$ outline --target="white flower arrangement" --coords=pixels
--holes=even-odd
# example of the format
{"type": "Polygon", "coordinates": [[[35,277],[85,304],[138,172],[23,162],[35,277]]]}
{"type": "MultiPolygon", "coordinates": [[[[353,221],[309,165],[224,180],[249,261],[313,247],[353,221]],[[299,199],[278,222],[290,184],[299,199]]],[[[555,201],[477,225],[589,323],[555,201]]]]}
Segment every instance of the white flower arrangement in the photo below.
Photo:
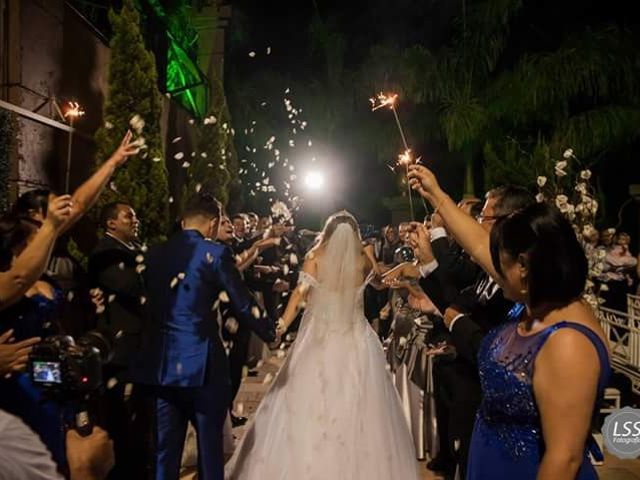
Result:
{"type": "Polygon", "coordinates": [[[589,265],[588,278],[585,287],[584,299],[595,309],[604,302],[599,293],[605,289],[596,280],[603,273],[605,251],[595,245],[592,240],[597,232],[594,226],[599,205],[595,198],[595,190],[591,184],[592,172],[582,167],[572,148],[567,148],[563,154],[563,160],[555,161],[554,166],[555,178],[549,179],[543,176],[538,176],[537,180],[538,192],[535,199],[539,203],[546,201],[553,202],[571,223],[578,239],[585,251],[589,265]],[[571,171],[578,171],[577,175],[570,175],[571,171]],[[566,188],[569,184],[573,188],[566,188]]]}

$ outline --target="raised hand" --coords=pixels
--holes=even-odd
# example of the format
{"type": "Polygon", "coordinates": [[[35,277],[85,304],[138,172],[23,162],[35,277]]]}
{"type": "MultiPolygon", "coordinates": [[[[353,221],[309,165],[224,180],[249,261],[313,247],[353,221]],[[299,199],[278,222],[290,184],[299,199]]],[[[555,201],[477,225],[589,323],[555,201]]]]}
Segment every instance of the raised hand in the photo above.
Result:
{"type": "Polygon", "coordinates": [[[128,159],[131,156],[138,154],[140,150],[140,144],[136,141],[132,141],[132,133],[129,129],[122,140],[120,145],[117,150],[113,153],[109,161],[113,162],[117,166],[124,164],[128,159]]]}
{"type": "Polygon", "coordinates": [[[432,195],[440,189],[438,182],[434,174],[423,165],[414,164],[409,166],[408,176],[411,188],[418,192],[424,197],[432,195]]]}
{"type": "Polygon", "coordinates": [[[41,339],[37,337],[30,338],[16,343],[12,342],[13,329],[0,335],[0,375],[7,376],[15,372],[21,372],[25,370],[28,360],[29,354],[35,344],[39,343],[41,339]]]}
{"type": "Polygon", "coordinates": [[[417,222],[411,222],[411,230],[409,236],[409,243],[413,248],[416,256],[421,264],[427,264],[431,262],[435,259],[432,248],[429,232],[424,224],[417,222]]]}
{"type": "Polygon", "coordinates": [[[61,228],[68,220],[72,213],[73,204],[71,195],[66,194],[58,196],[50,195],[48,203],[47,214],[45,221],[49,223],[57,230],[61,228]]]}

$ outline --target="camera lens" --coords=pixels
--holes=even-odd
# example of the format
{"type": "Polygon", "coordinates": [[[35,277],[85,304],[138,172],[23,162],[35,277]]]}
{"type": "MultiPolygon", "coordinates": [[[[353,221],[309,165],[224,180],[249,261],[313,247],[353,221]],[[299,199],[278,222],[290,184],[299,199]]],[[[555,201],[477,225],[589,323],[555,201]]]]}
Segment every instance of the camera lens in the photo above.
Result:
{"type": "Polygon", "coordinates": [[[95,348],[99,353],[101,361],[104,364],[110,362],[113,357],[113,351],[114,337],[110,332],[101,330],[93,330],[88,332],[80,338],[78,339],[77,344],[80,345],[95,348]]]}

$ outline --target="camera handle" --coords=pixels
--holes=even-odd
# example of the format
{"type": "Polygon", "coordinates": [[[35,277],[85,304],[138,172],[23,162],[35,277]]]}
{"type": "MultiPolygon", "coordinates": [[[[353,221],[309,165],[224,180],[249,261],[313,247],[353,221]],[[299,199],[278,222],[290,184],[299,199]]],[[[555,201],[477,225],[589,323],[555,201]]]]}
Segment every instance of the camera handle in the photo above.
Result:
{"type": "Polygon", "coordinates": [[[87,405],[83,403],[79,406],[77,414],[75,416],[75,428],[79,434],[83,437],[87,437],[92,433],[93,429],[93,423],[90,417],[87,405]]]}

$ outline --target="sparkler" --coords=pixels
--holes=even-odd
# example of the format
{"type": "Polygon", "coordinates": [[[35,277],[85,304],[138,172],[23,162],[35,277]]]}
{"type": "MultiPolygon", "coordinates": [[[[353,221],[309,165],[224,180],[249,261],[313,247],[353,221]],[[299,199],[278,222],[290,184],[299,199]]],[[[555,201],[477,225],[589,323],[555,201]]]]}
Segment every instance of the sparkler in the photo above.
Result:
{"type": "MultiPolygon", "coordinates": [[[[405,167],[406,171],[407,189],[411,219],[415,220],[412,193],[408,179],[409,165],[419,162],[420,158],[414,159],[411,150],[408,145],[406,138],[396,107],[396,103],[398,98],[398,94],[385,94],[381,92],[369,99],[372,107],[372,111],[387,107],[393,112],[395,121],[404,146],[404,152],[399,155],[397,164],[405,167]]],[[[426,210],[426,205],[423,198],[423,204],[426,210]]]]}
{"type": "Polygon", "coordinates": [[[72,148],[73,132],[73,125],[76,118],[83,116],[85,112],[77,102],[68,102],[68,108],[63,116],[68,119],[70,127],[68,139],[68,147],[66,167],[65,182],[65,192],[69,192],[71,161],[72,148]]]}

